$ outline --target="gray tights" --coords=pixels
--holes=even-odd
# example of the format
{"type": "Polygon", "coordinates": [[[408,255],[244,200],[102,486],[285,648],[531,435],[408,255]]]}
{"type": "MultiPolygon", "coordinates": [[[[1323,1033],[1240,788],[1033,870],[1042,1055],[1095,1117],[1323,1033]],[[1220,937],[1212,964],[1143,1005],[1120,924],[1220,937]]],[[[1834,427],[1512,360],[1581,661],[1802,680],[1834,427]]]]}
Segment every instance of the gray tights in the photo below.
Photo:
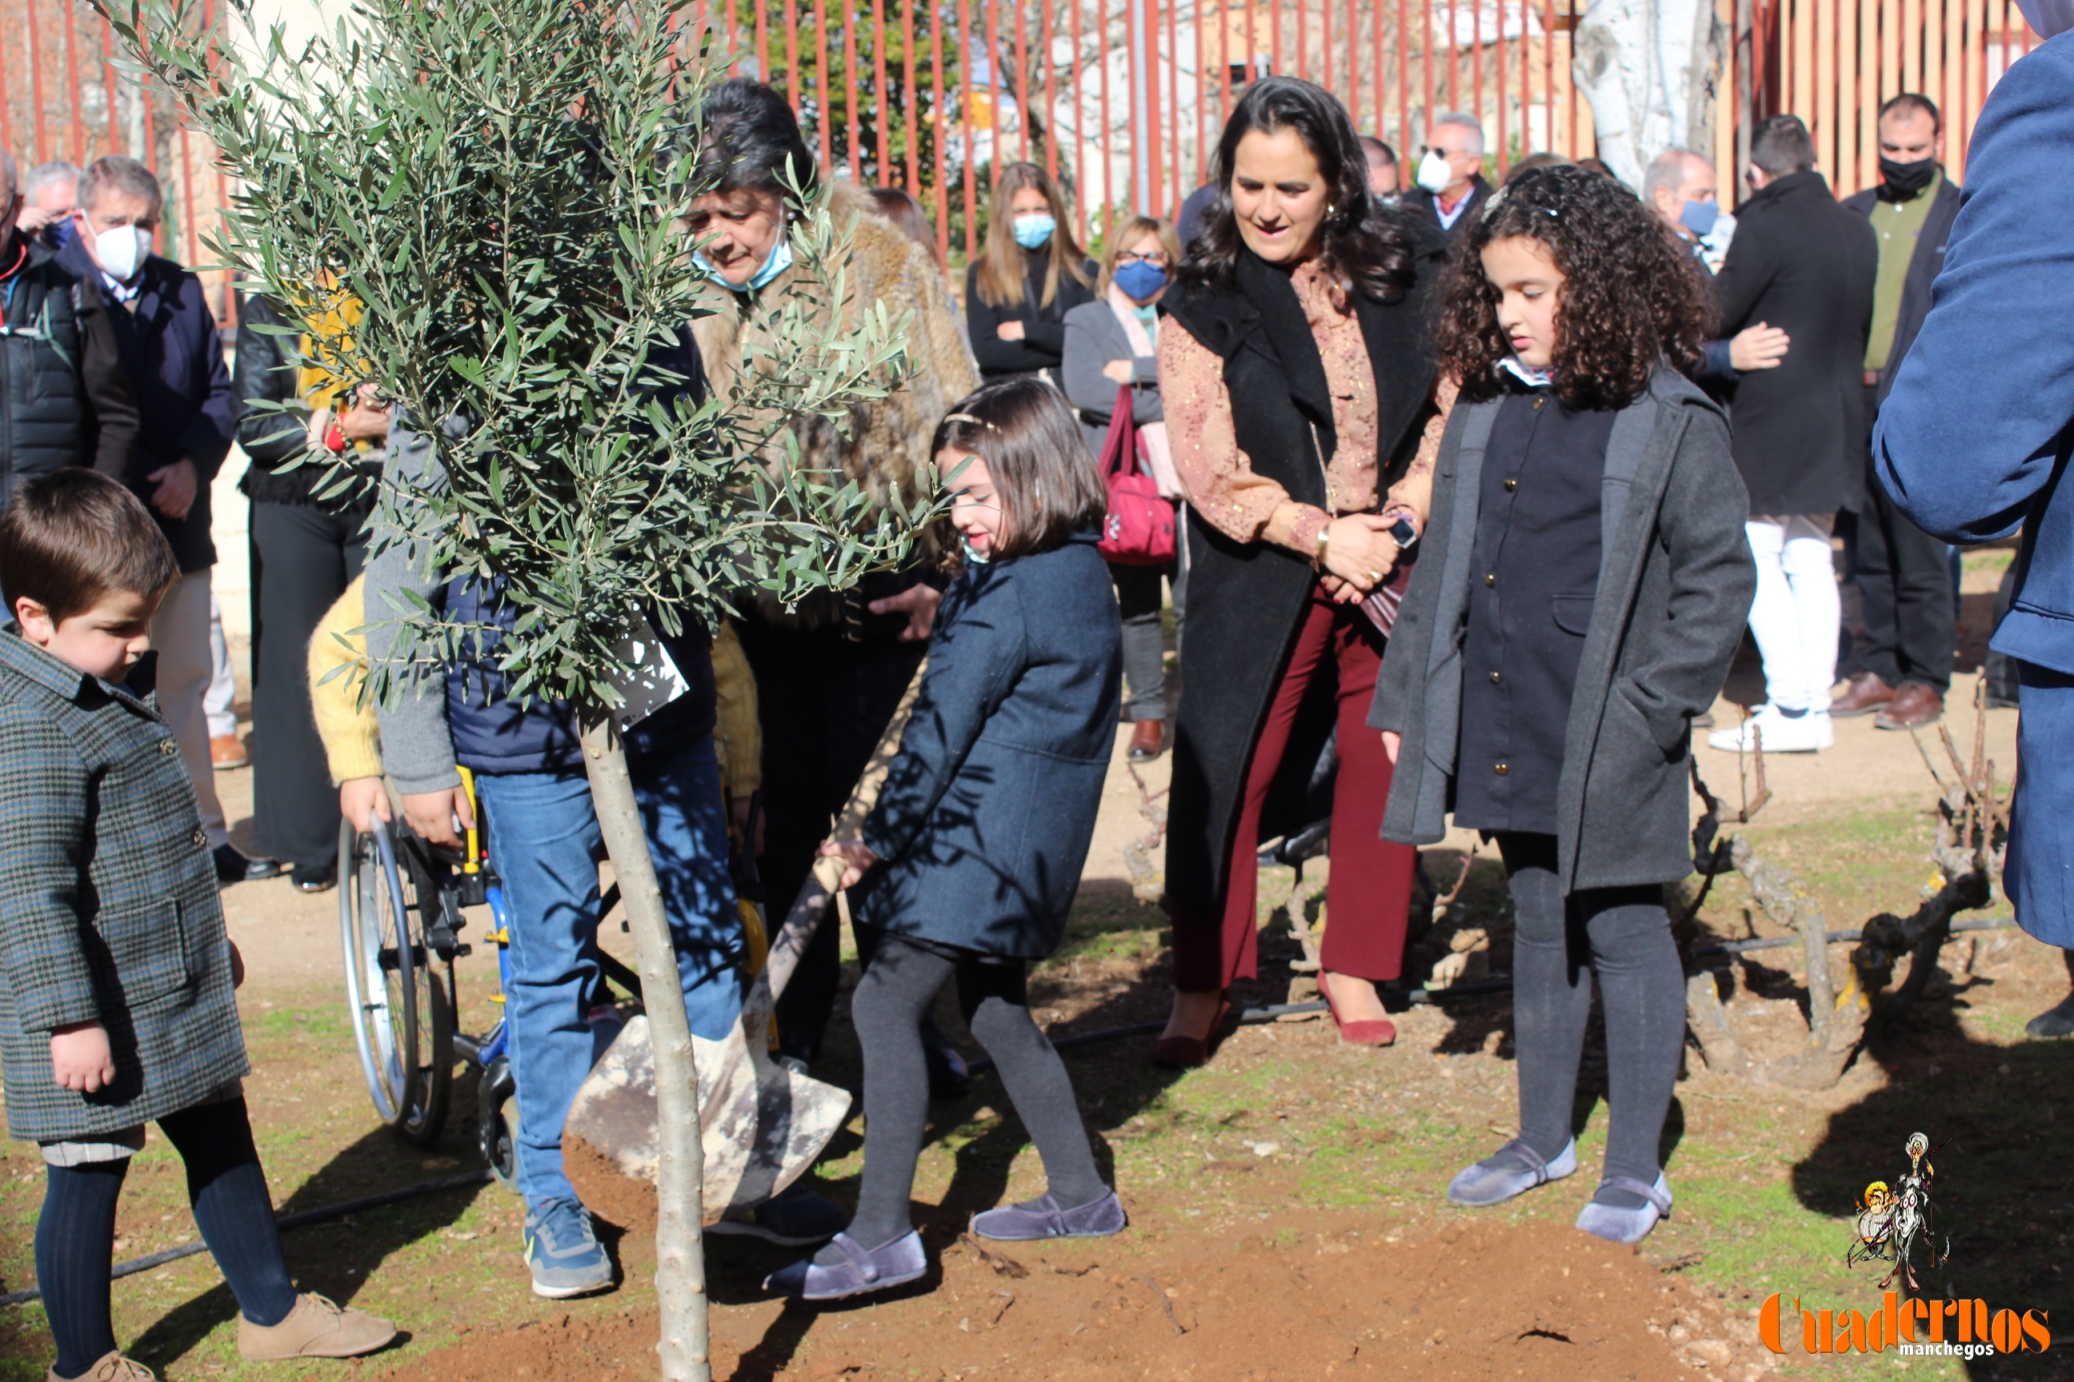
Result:
{"type": "MultiPolygon", "coordinates": [[[[1515,904],[1514,1010],[1522,1137],[1542,1158],[1555,1159],[1571,1137],[1570,1119],[1592,997],[1588,971],[1597,975],[1601,991],[1608,1060],[1610,1123],[1602,1176],[1624,1175],[1651,1185],[1659,1175],[1658,1146],[1681,1058],[1685,1026],[1684,977],[1659,886],[1584,890],[1565,898],[1558,883],[1556,840],[1545,834],[1502,833],[1497,836],[1515,904]]],[[[1641,1199],[1618,1190],[1603,1190],[1596,1197],[1601,1203],[1639,1209],[1641,1199]]]]}

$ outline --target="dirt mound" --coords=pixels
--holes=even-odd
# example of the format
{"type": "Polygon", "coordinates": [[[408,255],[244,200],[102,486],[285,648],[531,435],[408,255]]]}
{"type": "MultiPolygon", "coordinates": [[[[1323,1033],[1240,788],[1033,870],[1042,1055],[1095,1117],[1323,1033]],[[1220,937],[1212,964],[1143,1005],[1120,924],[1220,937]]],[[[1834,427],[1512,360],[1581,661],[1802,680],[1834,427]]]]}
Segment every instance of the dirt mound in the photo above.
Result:
{"type": "MultiPolygon", "coordinates": [[[[1747,1321],[1729,1318],[1714,1300],[1638,1254],[1555,1224],[1462,1223],[1424,1238],[1401,1240],[1378,1214],[1302,1212],[1281,1226],[1218,1237],[1201,1229],[1146,1226],[1111,1241],[982,1246],[968,1238],[930,1248],[940,1264],[926,1281],[889,1299],[816,1312],[762,1300],[715,1307],[714,1376],[742,1381],[842,1378],[864,1381],[1048,1375],[1083,1382],[1159,1379],[1243,1382],[1338,1378],[1609,1382],[1760,1376],[1767,1361],[1747,1321]]],[[[561,1316],[515,1331],[465,1339],[391,1375],[392,1382],[550,1382],[615,1373],[653,1375],[656,1314],[642,1310],[611,1316],[561,1316]]],[[[627,1302],[648,1299],[647,1245],[629,1234],[627,1302]]]]}

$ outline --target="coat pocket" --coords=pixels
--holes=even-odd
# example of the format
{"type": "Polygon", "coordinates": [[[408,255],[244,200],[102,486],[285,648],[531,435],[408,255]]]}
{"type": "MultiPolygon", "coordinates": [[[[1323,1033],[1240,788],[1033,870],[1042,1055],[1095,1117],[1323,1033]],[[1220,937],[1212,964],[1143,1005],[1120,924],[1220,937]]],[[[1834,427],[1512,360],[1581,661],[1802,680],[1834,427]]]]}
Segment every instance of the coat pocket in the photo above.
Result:
{"type": "Polygon", "coordinates": [[[96,920],[96,928],[104,943],[112,993],[128,1008],[135,1010],[189,986],[194,976],[183,913],[178,899],[162,899],[96,920]]]}
{"type": "Polygon", "coordinates": [[[1596,599],[1595,593],[1554,594],[1550,602],[1552,619],[1559,630],[1581,638],[1587,634],[1596,599]]]}

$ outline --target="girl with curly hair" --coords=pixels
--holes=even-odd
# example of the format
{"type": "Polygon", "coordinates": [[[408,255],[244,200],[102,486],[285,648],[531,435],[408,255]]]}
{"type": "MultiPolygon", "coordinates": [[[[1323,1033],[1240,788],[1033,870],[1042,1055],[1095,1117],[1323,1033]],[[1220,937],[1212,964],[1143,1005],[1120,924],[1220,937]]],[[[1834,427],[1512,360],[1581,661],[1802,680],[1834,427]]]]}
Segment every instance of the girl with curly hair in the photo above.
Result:
{"type": "Polygon", "coordinates": [[[1382,836],[1414,845],[1438,843],[1448,821],[1497,837],[1515,904],[1514,999],[1521,1133],[1453,1179],[1447,1194],[1456,1204],[1493,1205],[1578,1169],[1570,1116],[1596,972],[1605,1016],[1611,1118],[1600,1183],[1577,1226],[1614,1242],[1639,1241],[1672,1206],[1656,1149],[1676,1077],[1684,1032],[1684,977],[1663,904],[1662,885],[1689,874],[1689,720],[1713,702],[1744,624],[1756,577],[1743,529],[1747,508],[1722,411],[1682,375],[1705,339],[1705,291],[1688,260],[1642,204],[1614,181],[1572,166],[1528,173],[1496,195],[1463,240],[1443,296],[1438,352],[1461,389],[1440,450],[1425,542],[1390,641],[1369,720],[1397,765],[1382,836]]]}

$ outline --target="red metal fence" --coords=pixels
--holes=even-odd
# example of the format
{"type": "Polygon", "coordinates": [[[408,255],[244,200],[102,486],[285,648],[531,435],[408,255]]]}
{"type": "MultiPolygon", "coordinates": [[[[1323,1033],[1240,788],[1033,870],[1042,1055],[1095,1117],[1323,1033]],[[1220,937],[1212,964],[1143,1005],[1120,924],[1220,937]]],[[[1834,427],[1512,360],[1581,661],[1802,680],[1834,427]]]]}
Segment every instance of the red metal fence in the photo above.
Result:
{"type": "MultiPolygon", "coordinates": [[[[1457,109],[1479,116],[1498,172],[1527,151],[1550,149],[1578,158],[1594,151],[1592,112],[1571,78],[1572,44],[1585,0],[841,0],[696,0],[685,22],[687,45],[711,38],[733,71],[767,79],[790,95],[824,164],[862,181],[904,187],[925,203],[947,257],[975,252],[992,168],[998,160],[1034,158],[1064,177],[1084,232],[1125,208],[1170,214],[1201,180],[1235,90],[1254,75],[1283,72],[1323,83],[1342,98],[1359,127],[1412,154],[1431,115],[1457,109]]],[[[1721,48],[1710,137],[1723,188],[1739,187],[1737,148],[1753,121],[1780,110],[1802,115],[1815,133],[1822,166],[1842,193],[1875,178],[1874,116],[1880,100],[1906,89],[1926,92],[1947,110],[1948,163],[1960,172],[1976,114],[1997,76],[2035,41],[2010,0],[1715,0],[1721,48]]],[[[193,263],[207,259],[202,234],[227,193],[205,141],[179,127],[169,100],[117,73],[112,33],[82,0],[0,0],[0,139],[27,166],[58,157],[80,164],[106,151],[135,154],[153,165],[170,190],[164,247],[193,263]]]]}

